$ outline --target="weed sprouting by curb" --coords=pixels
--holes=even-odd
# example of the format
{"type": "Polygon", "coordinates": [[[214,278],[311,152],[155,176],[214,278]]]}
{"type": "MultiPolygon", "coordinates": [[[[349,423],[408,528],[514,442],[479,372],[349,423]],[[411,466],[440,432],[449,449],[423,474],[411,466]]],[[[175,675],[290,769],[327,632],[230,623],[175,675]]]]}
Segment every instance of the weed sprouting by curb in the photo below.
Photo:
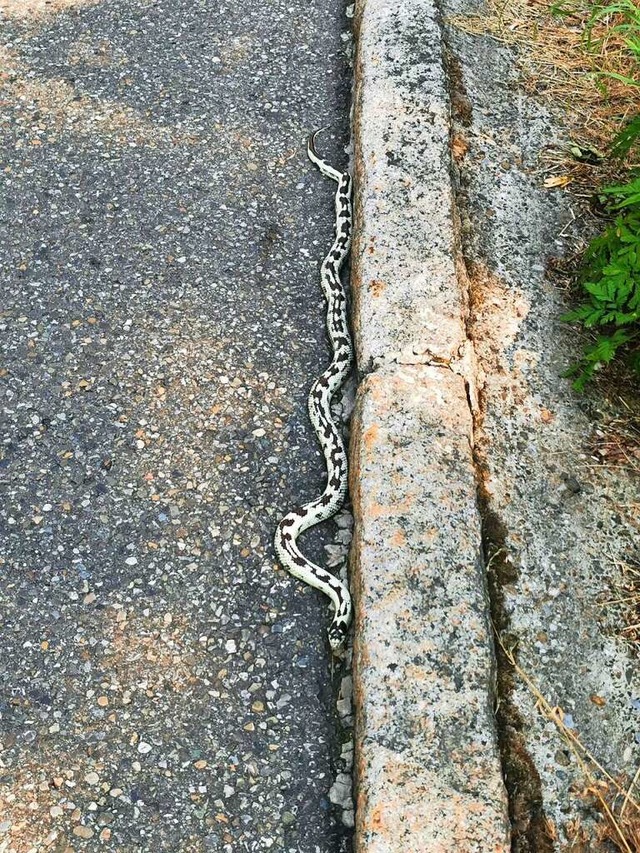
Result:
{"type": "Polygon", "coordinates": [[[574,387],[581,392],[597,371],[622,357],[632,371],[640,375],[640,174],[630,161],[640,142],[640,9],[633,0],[617,0],[610,4],[591,3],[557,4],[551,8],[555,15],[562,16],[588,12],[582,31],[582,48],[593,61],[592,75],[604,101],[610,98],[609,88],[613,84],[625,87],[629,97],[624,112],[616,118],[619,129],[609,147],[610,159],[617,161],[624,179],[621,183],[599,189],[599,200],[603,211],[611,220],[602,233],[590,242],[584,254],[578,281],[583,299],[581,304],[561,319],[570,322],[579,322],[587,329],[600,329],[596,341],[585,347],[582,356],[566,373],[574,378],[574,387]]]}
{"type": "MultiPolygon", "coordinates": [[[[582,357],[567,371],[567,375],[575,377],[573,385],[580,392],[598,370],[612,362],[617,357],[624,357],[632,371],[640,373],[640,207],[622,212],[618,206],[623,202],[617,202],[618,215],[602,234],[591,241],[584,254],[579,280],[584,300],[578,307],[560,318],[567,322],[579,322],[587,329],[602,328],[595,342],[585,347],[582,357]]],[[[610,188],[604,191],[620,190],[624,194],[629,186],[610,188]]]]}

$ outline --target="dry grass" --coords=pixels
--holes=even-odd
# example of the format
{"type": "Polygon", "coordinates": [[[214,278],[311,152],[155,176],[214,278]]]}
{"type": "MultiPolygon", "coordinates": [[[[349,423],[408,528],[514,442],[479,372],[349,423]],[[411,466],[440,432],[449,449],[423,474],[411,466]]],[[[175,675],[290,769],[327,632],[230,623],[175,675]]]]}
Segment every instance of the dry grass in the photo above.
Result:
{"type": "MultiPolygon", "coordinates": [[[[497,635],[498,642],[514,671],[527,687],[535,699],[537,711],[553,723],[580,768],[584,781],[584,786],[580,796],[595,806],[603,818],[595,828],[596,838],[589,838],[589,833],[578,823],[574,822],[569,849],[574,852],[593,850],[592,842],[609,843],[623,853],[638,853],[640,849],[640,766],[632,779],[626,783],[610,774],[582,742],[578,734],[564,724],[565,715],[563,709],[553,705],[546,699],[532,679],[518,664],[513,651],[504,644],[501,637],[497,635]]],[[[555,835],[555,828],[550,824],[549,829],[551,835],[555,835]]]]}
{"type": "MultiPolygon", "coordinates": [[[[628,556],[624,559],[616,558],[613,554],[609,554],[611,561],[615,564],[617,571],[617,576],[610,594],[603,601],[603,606],[616,608],[622,617],[623,626],[620,630],[620,635],[636,652],[640,652],[640,562],[628,556]]],[[[640,504],[636,504],[636,513],[640,508],[640,504]]]]}
{"type": "Polygon", "coordinates": [[[517,58],[522,74],[522,84],[526,92],[542,97],[561,112],[574,144],[563,151],[547,152],[544,158],[548,173],[559,182],[547,186],[565,186],[571,183],[585,191],[618,179],[631,165],[599,158],[598,153],[606,153],[613,137],[625,120],[640,112],[640,88],[605,76],[612,74],[632,76],[637,67],[620,33],[614,30],[616,17],[594,24],[588,50],[586,40],[586,29],[595,4],[587,2],[572,4],[572,14],[553,15],[551,0],[513,0],[509,2],[487,0],[485,15],[451,17],[448,23],[468,33],[491,36],[506,44],[518,47],[517,58]]]}
{"type": "MultiPolygon", "coordinates": [[[[628,415],[610,419],[598,425],[591,438],[588,449],[593,459],[609,468],[624,469],[636,475],[640,475],[640,423],[635,415],[628,415]]],[[[621,407],[625,403],[621,400],[621,407]]]]}

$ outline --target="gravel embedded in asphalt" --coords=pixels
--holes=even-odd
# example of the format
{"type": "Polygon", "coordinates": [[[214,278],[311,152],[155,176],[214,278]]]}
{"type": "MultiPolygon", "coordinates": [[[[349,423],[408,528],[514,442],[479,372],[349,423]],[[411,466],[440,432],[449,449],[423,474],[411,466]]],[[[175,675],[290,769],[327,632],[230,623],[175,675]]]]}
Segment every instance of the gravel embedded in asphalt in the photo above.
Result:
{"type": "MultiPolygon", "coordinates": [[[[0,391],[2,402],[0,613],[3,626],[0,795],[0,850],[288,851],[326,853],[348,849],[350,840],[328,795],[342,765],[326,633],[330,613],[325,599],[274,568],[272,530],[284,511],[323,488],[323,464],[305,413],[307,387],[328,360],[317,268],[332,236],[332,185],[305,160],[304,141],[309,130],[329,124],[336,134],[321,139],[329,158],[344,165],[348,98],[348,22],[339,6],[323,0],[244,5],[185,0],[66,2],[67,10],[42,17],[27,14],[31,0],[2,25],[3,90],[2,133],[4,196],[1,222],[0,391]]],[[[306,547],[320,558],[326,537],[309,535],[306,547]]]]}

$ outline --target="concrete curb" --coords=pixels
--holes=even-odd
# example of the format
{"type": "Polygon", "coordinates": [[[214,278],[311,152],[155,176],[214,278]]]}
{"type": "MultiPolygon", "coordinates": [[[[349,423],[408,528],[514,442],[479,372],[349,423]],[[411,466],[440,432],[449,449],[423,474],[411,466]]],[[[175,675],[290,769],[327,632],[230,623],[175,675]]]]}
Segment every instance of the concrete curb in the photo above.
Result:
{"type": "Polygon", "coordinates": [[[360,387],[352,428],[352,494],[355,520],[353,566],[356,631],[354,693],[356,712],[357,853],[429,853],[433,851],[508,851],[509,825],[492,708],[494,666],[472,452],[473,353],[465,328],[466,296],[459,277],[449,165],[449,109],[436,6],[423,0],[405,0],[392,6],[383,0],[360,0],[356,15],[357,47],[355,110],[356,220],[353,262],[356,344],[359,366],[366,375],[360,387]]]}

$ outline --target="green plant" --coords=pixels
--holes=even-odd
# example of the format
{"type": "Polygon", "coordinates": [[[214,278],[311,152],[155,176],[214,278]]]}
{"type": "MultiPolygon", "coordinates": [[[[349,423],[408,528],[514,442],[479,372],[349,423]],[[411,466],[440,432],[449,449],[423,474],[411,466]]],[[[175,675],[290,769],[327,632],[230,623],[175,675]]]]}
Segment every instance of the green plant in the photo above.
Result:
{"type": "MultiPolygon", "coordinates": [[[[574,377],[574,388],[582,390],[595,373],[615,359],[625,359],[632,369],[640,373],[640,174],[629,168],[626,182],[599,190],[600,199],[612,220],[603,233],[592,240],[584,254],[578,281],[584,295],[584,302],[564,316],[563,320],[580,322],[587,329],[599,329],[600,333],[594,342],[586,347],[579,362],[571,367],[567,374],[574,377]]],[[[640,8],[635,0],[618,0],[608,4],[594,4],[584,26],[583,45],[588,53],[597,55],[595,79],[606,98],[608,94],[606,81],[615,81],[631,87],[640,87],[640,8]],[[612,56],[625,58],[612,65],[612,56]]],[[[640,141],[640,112],[621,118],[621,127],[611,143],[609,155],[623,167],[623,162],[634,150],[640,141]]]]}
{"type": "Polygon", "coordinates": [[[626,122],[622,128],[614,138],[611,147],[611,152],[612,156],[620,160],[624,159],[628,155],[638,142],[640,138],[640,115],[636,115],[626,122]]]}
{"type": "Polygon", "coordinates": [[[633,369],[640,373],[640,354],[637,347],[640,336],[640,179],[636,179],[627,185],[605,189],[602,193],[615,197],[611,208],[619,213],[601,235],[592,240],[584,255],[579,282],[587,300],[561,318],[569,322],[578,321],[588,329],[600,326],[603,330],[594,343],[586,347],[579,362],[570,368],[567,375],[574,376],[574,388],[582,390],[595,373],[618,356],[625,358],[633,369]]]}
{"type": "Polygon", "coordinates": [[[624,44],[636,60],[640,60],[640,42],[638,38],[640,31],[640,10],[636,4],[635,0],[619,0],[619,2],[604,4],[594,4],[583,30],[583,39],[588,51],[601,50],[604,44],[620,36],[624,44]]]}

